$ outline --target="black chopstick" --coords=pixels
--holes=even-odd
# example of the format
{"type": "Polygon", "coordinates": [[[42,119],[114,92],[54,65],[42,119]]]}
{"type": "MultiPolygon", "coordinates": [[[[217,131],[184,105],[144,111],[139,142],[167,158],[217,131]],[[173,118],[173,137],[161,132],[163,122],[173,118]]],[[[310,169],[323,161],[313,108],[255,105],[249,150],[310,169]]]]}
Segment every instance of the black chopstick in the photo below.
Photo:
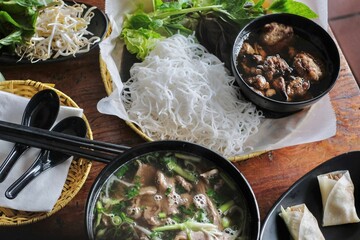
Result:
{"type": "Polygon", "coordinates": [[[49,131],[45,130],[2,121],[0,121],[0,139],[23,144],[44,149],[52,150],[89,159],[106,163],[110,162],[118,155],[122,153],[130,147],[126,146],[83,138],[56,132],[49,131]]]}

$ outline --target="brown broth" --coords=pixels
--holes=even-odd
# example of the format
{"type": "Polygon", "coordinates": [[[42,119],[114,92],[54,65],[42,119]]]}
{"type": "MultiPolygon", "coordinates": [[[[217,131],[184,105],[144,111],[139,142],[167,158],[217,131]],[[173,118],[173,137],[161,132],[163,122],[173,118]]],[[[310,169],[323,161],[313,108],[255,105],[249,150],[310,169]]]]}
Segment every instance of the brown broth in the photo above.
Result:
{"type": "MultiPolygon", "coordinates": [[[[211,162],[192,155],[175,152],[160,151],[142,155],[122,166],[111,176],[103,186],[94,211],[95,220],[94,218],[95,239],[113,239],[121,236],[121,239],[140,239],[135,236],[143,234],[134,226],[139,226],[155,234],[153,230],[156,226],[149,223],[149,218],[145,217],[145,213],[149,207],[153,208],[165,204],[170,204],[171,194],[178,193],[182,198],[189,195],[188,199],[193,199],[193,197],[201,192],[201,186],[205,187],[204,191],[213,206],[217,209],[232,201],[234,209],[239,209],[227,215],[219,215],[222,219],[227,216],[230,223],[229,227],[222,224],[219,228],[220,232],[226,231],[223,229],[242,229],[239,236],[249,237],[250,221],[250,215],[245,201],[240,189],[232,182],[231,177],[211,162]],[[139,188],[156,186],[156,193],[150,193],[147,195],[136,195],[136,189],[138,182],[140,182],[139,188]],[[139,210],[141,216],[137,218],[127,211],[131,205],[139,200],[139,210]],[[175,180],[178,176],[182,176],[191,186],[191,190],[186,190],[175,180]],[[215,169],[219,170],[218,173],[206,180],[199,175],[215,169]],[[164,175],[167,184],[172,187],[164,189],[161,187],[159,175],[160,173],[164,175]],[[222,187],[215,189],[215,184],[222,183],[222,187]],[[160,205],[154,204],[155,199],[160,199],[160,205]],[[140,167],[144,170],[140,176],[138,175],[140,167]],[[123,182],[131,184],[131,186],[125,186],[123,182]],[[121,219],[122,223],[117,224],[121,219]]],[[[196,207],[195,200],[188,205],[184,203],[175,206],[178,211],[171,212],[166,206],[159,207],[161,213],[171,219],[175,221],[171,224],[180,224],[188,221],[191,219],[200,223],[210,223],[217,224],[212,220],[207,207],[204,211],[196,207]]],[[[156,234],[161,234],[161,239],[172,239],[182,231],[180,230],[174,230],[170,231],[160,231],[156,234]]],[[[154,215],[154,220],[159,222],[161,227],[166,224],[165,217],[161,218],[158,212],[154,215]]]]}
{"type": "MultiPolygon", "coordinates": [[[[293,38],[286,48],[281,51],[267,55],[268,56],[272,56],[277,54],[288,63],[288,65],[294,70],[291,74],[296,76],[297,74],[293,67],[293,58],[291,58],[288,52],[289,47],[296,49],[296,52],[303,52],[311,54],[320,64],[322,68],[323,75],[319,81],[310,83],[310,88],[304,98],[296,99],[293,100],[294,102],[307,100],[315,97],[321,94],[330,84],[329,78],[332,73],[332,66],[330,62],[325,62],[328,56],[320,40],[310,35],[299,29],[295,28],[293,38]]],[[[255,43],[256,43],[263,47],[266,53],[270,51],[264,46],[259,43],[260,36],[262,32],[262,29],[257,29],[257,31],[246,34],[239,48],[239,52],[244,42],[250,43],[253,47],[255,43]]],[[[244,73],[243,69],[240,65],[240,58],[243,57],[240,51],[237,60],[237,66],[238,70],[241,74],[242,78],[245,79],[254,75],[244,73]]],[[[270,98],[281,101],[286,101],[286,99],[278,94],[270,98]]]]}

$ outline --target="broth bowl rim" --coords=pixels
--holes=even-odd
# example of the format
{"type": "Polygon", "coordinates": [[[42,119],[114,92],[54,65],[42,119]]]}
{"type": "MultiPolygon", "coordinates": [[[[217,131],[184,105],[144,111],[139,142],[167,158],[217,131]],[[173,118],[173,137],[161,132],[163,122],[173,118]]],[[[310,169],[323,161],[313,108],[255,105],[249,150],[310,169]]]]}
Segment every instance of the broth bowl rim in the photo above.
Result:
{"type": "Polygon", "coordinates": [[[103,168],[94,181],[87,199],[85,207],[85,224],[87,235],[89,239],[94,239],[93,232],[93,220],[94,216],[93,211],[102,187],[109,178],[116,171],[139,156],[153,152],[160,151],[177,151],[182,153],[186,153],[200,157],[204,160],[212,162],[215,166],[219,167],[234,181],[241,192],[246,203],[251,220],[250,228],[251,240],[258,240],[260,236],[260,215],[259,208],[256,197],[250,184],[243,174],[228,160],[217,153],[207,148],[194,143],[175,140],[163,140],[143,143],[131,148],[118,156],[113,161],[103,168]],[[208,155],[213,157],[209,159],[208,155]]]}
{"type": "MultiPolygon", "coordinates": [[[[235,39],[232,50],[231,57],[231,64],[234,75],[237,82],[241,81],[239,85],[244,85],[247,90],[249,90],[265,102],[266,100],[269,104],[278,105],[274,108],[284,105],[288,107],[303,108],[315,103],[328,94],[335,85],[340,73],[340,55],[339,50],[334,40],[326,30],[312,20],[295,14],[287,13],[272,13],[254,19],[248,23],[240,30],[235,39]],[[325,60],[331,62],[331,74],[325,79],[330,82],[321,93],[312,98],[300,101],[289,102],[273,99],[269,97],[259,95],[252,89],[242,76],[237,66],[237,59],[241,46],[248,35],[255,30],[259,29],[259,21],[263,24],[279,21],[281,23],[286,24],[282,21],[289,18],[294,20],[287,25],[294,27],[296,29],[301,29],[301,32],[311,34],[313,31],[300,27],[305,21],[309,25],[310,29],[314,29],[319,30],[316,35],[316,39],[326,39],[320,43],[322,43],[322,47],[326,50],[330,49],[331,51],[326,51],[326,56],[325,60]],[[293,24],[297,19],[301,24],[293,24]]],[[[320,47],[312,41],[309,42],[318,49],[320,47]]],[[[240,90],[244,93],[243,87],[240,86],[240,90]]],[[[254,100],[248,99],[252,101],[254,100]]]]}

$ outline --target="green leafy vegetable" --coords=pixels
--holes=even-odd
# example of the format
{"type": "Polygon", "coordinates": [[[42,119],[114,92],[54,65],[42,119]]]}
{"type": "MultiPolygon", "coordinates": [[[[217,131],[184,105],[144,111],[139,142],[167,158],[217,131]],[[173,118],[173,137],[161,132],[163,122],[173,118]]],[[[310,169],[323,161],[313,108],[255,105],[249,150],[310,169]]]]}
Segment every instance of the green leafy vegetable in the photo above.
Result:
{"type": "Polygon", "coordinates": [[[170,225],[166,225],[154,228],[153,231],[157,232],[170,231],[179,230],[183,230],[189,233],[191,231],[201,231],[207,234],[212,235],[220,233],[219,229],[218,229],[217,225],[210,223],[202,223],[191,220],[189,220],[183,223],[179,223],[170,225]]]}
{"type": "MultiPolygon", "coordinates": [[[[121,36],[124,40],[129,52],[136,55],[138,59],[143,60],[154,47],[155,43],[159,40],[177,33],[188,35],[193,33],[198,27],[201,21],[209,14],[216,20],[210,24],[211,28],[203,24],[202,27],[206,27],[204,39],[209,39],[208,34],[214,33],[214,26],[218,28],[218,35],[212,38],[217,45],[212,47],[222,53],[221,46],[232,45],[233,36],[227,37],[229,28],[240,30],[244,25],[253,19],[268,13],[273,13],[280,12],[296,14],[309,18],[316,18],[317,14],[304,4],[293,0],[276,0],[267,8],[263,7],[265,0],[261,0],[256,3],[252,0],[180,0],[176,1],[154,0],[154,11],[146,14],[143,9],[139,9],[133,13],[126,16],[123,26],[121,36]]],[[[208,49],[211,52],[218,56],[218,54],[208,49]]],[[[227,58],[220,56],[220,60],[227,58]]],[[[234,30],[230,32],[238,32],[234,30]]]]}
{"type": "Polygon", "coordinates": [[[213,189],[209,188],[206,193],[215,203],[218,206],[224,202],[226,196],[222,195],[218,193],[213,189]]]}
{"type": "Polygon", "coordinates": [[[148,54],[150,50],[154,47],[156,42],[159,40],[164,38],[162,35],[154,31],[147,29],[142,28],[138,29],[136,29],[124,28],[121,34],[122,39],[123,38],[129,52],[133,54],[136,54],[137,59],[144,59],[148,54]]]}
{"type": "Polygon", "coordinates": [[[140,176],[135,176],[134,182],[134,186],[128,187],[126,190],[126,194],[125,194],[128,199],[131,199],[139,195],[140,189],[141,187],[140,176]]]}
{"type": "Polygon", "coordinates": [[[52,2],[52,0],[0,0],[0,50],[4,51],[5,46],[8,50],[8,52],[13,52],[15,45],[23,42],[34,34],[35,30],[35,26],[39,10],[43,7],[52,2]]]}
{"type": "Polygon", "coordinates": [[[275,13],[280,13],[282,12],[296,14],[304,17],[311,18],[316,18],[319,16],[314,12],[306,5],[300,2],[297,2],[293,0],[276,0],[278,1],[274,1],[268,9],[268,11],[275,13]]]}
{"type": "Polygon", "coordinates": [[[116,177],[121,178],[129,171],[129,166],[127,165],[125,165],[121,167],[115,174],[116,177]]]}
{"type": "Polygon", "coordinates": [[[171,187],[168,187],[165,192],[165,196],[167,196],[171,193],[172,189],[171,187]]]}
{"type": "Polygon", "coordinates": [[[185,179],[192,182],[196,182],[197,181],[197,177],[192,173],[190,172],[178,165],[175,159],[175,157],[169,156],[170,157],[165,157],[164,160],[168,169],[168,170],[176,172],[177,174],[181,176],[185,179]]]}

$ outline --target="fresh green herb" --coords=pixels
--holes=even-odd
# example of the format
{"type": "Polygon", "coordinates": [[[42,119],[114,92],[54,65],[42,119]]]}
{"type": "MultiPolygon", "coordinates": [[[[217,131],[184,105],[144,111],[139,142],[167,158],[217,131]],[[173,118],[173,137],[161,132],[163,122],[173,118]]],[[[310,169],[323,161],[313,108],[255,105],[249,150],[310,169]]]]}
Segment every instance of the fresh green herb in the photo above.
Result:
{"type": "Polygon", "coordinates": [[[195,208],[194,204],[191,204],[188,208],[183,205],[180,205],[179,208],[178,208],[181,214],[189,216],[193,216],[195,213],[195,208]]]}
{"type": "Polygon", "coordinates": [[[217,193],[214,189],[209,188],[206,192],[206,193],[214,202],[217,206],[218,206],[224,202],[225,200],[225,196],[227,195],[221,195],[217,193]]]}
{"type": "Polygon", "coordinates": [[[221,205],[219,209],[221,213],[223,213],[230,209],[231,207],[235,205],[235,201],[233,200],[231,200],[227,202],[222,205],[221,205]]]}
{"type": "Polygon", "coordinates": [[[129,166],[127,165],[122,166],[117,172],[116,170],[115,176],[119,178],[121,178],[128,172],[129,168],[129,166]]]}
{"type": "Polygon", "coordinates": [[[111,220],[113,224],[113,225],[118,226],[122,224],[123,222],[121,217],[116,215],[113,215],[111,218],[111,220]]]}
{"type": "Polygon", "coordinates": [[[292,0],[275,0],[271,5],[267,10],[267,11],[275,13],[280,13],[282,12],[296,14],[304,17],[311,18],[316,18],[319,16],[314,12],[306,5],[300,2],[299,2],[292,0]]]}
{"type": "Polygon", "coordinates": [[[16,46],[14,45],[24,42],[29,38],[35,33],[35,26],[39,10],[43,7],[52,2],[54,0],[42,0],[44,1],[36,0],[0,0],[0,50],[4,52],[4,48],[8,48],[11,53],[16,46]]]}
{"type": "Polygon", "coordinates": [[[231,223],[229,218],[227,217],[222,217],[221,219],[221,223],[224,228],[230,227],[230,225],[231,223]]]}
{"type": "Polygon", "coordinates": [[[188,220],[188,221],[181,223],[174,224],[170,225],[166,225],[158,227],[153,228],[153,231],[158,232],[169,231],[180,230],[184,230],[187,232],[195,231],[193,232],[201,231],[207,234],[211,235],[215,234],[220,233],[219,229],[218,229],[217,225],[210,223],[200,223],[192,220],[188,220]]]}
{"type": "Polygon", "coordinates": [[[198,180],[195,174],[184,169],[180,166],[178,165],[174,156],[167,156],[169,157],[164,157],[164,161],[169,171],[173,171],[184,178],[185,179],[192,182],[196,182],[198,180]]]}
{"type": "Polygon", "coordinates": [[[134,181],[134,186],[128,187],[126,190],[126,194],[125,194],[128,199],[131,199],[139,195],[140,189],[141,187],[140,176],[135,176],[134,181]]]}
{"type": "Polygon", "coordinates": [[[161,232],[152,232],[149,236],[151,240],[162,240],[162,237],[163,233],[161,232]]]}
{"type": "Polygon", "coordinates": [[[196,156],[192,156],[187,154],[175,153],[175,155],[174,153],[175,157],[185,160],[190,160],[188,161],[199,163],[201,160],[202,159],[196,156]]]}
{"type": "Polygon", "coordinates": [[[121,214],[120,212],[120,216],[123,222],[126,223],[130,224],[134,223],[134,220],[128,217],[127,216],[126,214],[122,212],[121,214]]]}
{"type": "Polygon", "coordinates": [[[122,201],[116,204],[112,207],[112,212],[114,212],[114,214],[121,214],[119,213],[124,212],[127,206],[127,203],[124,201],[122,201]]]}
{"type": "MultiPolygon", "coordinates": [[[[256,3],[252,0],[180,0],[176,1],[154,0],[153,5],[154,11],[146,14],[141,8],[136,10],[135,12],[126,16],[120,38],[124,39],[126,45],[129,52],[135,54],[142,61],[154,47],[157,41],[170,36],[176,33],[181,33],[187,35],[192,34],[198,27],[199,23],[206,15],[211,14],[214,18],[219,18],[230,26],[235,26],[235,29],[240,29],[247,23],[253,19],[268,13],[277,12],[284,12],[296,14],[309,18],[316,18],[317,14],[304,4],[293,0],[276,0],[267,8],[263,7],[264,0],[261,0],[256,3]]],[[[227,34],[227,28],[220,27],[222,34],[227,34]]],[[[225,43],[229,43],[234,39],[230,38],[225,43]]],[[[208,29],[207,32],[213,32],[213,29],[208,29]]],[[[219,43],[218,38],[214,37],[215,41],[219,43]]],[[[209,25],[219,27],[218,24],[209,25]]],[[[224,44],[223,39],[219,44],[224,44]]]]}
{"type": "Polygon", "coordinates": [[[179,184],[176,184],[175,187],[176,193],[181,194],[188,192],[187,191],[184,187],[179,184]]]}
{"type": "Polygon", "coordinates": [[[160,212],[159,214],[158,212],[158,217],[161,219],[163,219],[167,217],[166,213],[164,212],[160,212]]]}
{"type": "Polygon", "coordinates": [[[136,57],[140,59],[144,59],[148,54],[150,50],[152,50],[155,45],[155,43],[159,40],[164,38],[162,35],[152,30],[140,28],[141,29],[134,29],[124,28],[121,33],[121,37],[123,38],[126,45],[128,51],[133,54],[136,54],[136,57]]]}
{"type": "Polygon", "coordinates": [[[207,214],[206,210],[202,209],[199,209],[195,214],[194,219],[198,222],[205,223],[209,223],[210,221],[207,215],[207,214]]]}
{"type": "Polygon", "coordinates": [[[165,196],[167,196],[171,193],[172,189],[171,187],[168,187],[165,192],[165,196]]]}

